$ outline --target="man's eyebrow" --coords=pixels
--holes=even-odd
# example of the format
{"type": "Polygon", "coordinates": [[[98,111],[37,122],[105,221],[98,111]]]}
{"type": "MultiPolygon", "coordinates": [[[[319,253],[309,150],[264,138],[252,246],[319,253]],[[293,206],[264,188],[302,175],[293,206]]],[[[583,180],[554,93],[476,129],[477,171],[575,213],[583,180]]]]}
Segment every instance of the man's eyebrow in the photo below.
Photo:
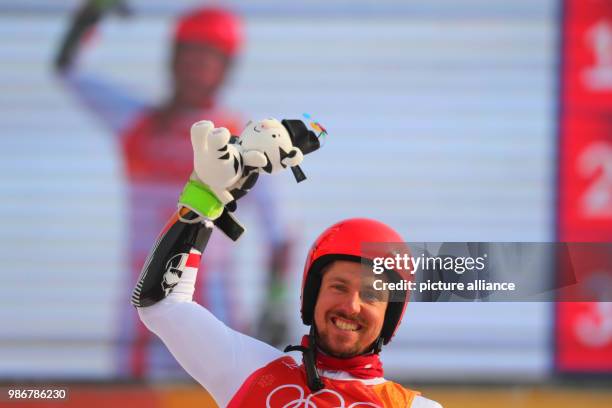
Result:
{"type": "Polygon", "coordinates": [[[334,277],[330,278],[330,283],[333,282],[338,282],[346,284],[349,284],[350,282],[349,280],[341,277],[334,277]]]}

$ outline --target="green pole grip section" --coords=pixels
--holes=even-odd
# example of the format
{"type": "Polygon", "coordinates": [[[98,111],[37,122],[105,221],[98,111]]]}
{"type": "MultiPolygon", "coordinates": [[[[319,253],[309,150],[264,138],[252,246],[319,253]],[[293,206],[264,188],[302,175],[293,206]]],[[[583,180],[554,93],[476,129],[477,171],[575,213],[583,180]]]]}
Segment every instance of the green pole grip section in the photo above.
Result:
{"type": "Polygon", "coordinates": [[[194,211],[200,215],[206,217],[211,220],[218,218],[223,213],[224,206],[220,200],[215,195],[206,185],[190,179],[186,184],[179,198],[179,205],[186,207],[194,211]]]}

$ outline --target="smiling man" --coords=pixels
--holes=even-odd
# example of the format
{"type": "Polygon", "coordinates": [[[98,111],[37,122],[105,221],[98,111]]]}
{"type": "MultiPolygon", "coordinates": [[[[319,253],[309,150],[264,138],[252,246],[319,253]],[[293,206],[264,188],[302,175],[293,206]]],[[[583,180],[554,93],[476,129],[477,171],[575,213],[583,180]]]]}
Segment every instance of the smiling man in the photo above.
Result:
{"type": "MultiPolygon", "coordinates": [[[[217,216],[220,202],[203,181],[192,177],[190,183],[197,182],[201,193],[197,202],[190,202],[190,210],[183,206],[162,232],[141,274],[131,300],[145,325],[160,337],[185,370],[206,388],[220,406],[241,407],[328,407],[349,406],[439,408],[439,404],[423,397],[417,392],[385,379],[379,355],[384,345],[389,343],[400,323],[406,307],[407,292],[390,293],[373,289],[373,280],[398,281],[409,278],[403,271],[387,270],[381,275],[374,275],[370,266],[373,256],[364,256],[362,245],[367,242],[388,244],[387,249],[404,239],[391,228],[378,221],[361,218],[345,220],[326,229],[313,244],[306,259],[302,283],[301,316],[303,323],[311,328],[298,346],[288,346],[284,353],[267,344],[232,330],[219,321],[206,309],[192,301],[199,261],[213,230],[212,220],[217,216]],[[302,352],[301,363],[291,355],[292,350],[302,352]],[[169,262],[181,253],[186,262],[169,262]],[[173,282],[171,286],[162,288],[162,282],[173,282]]],[[[229,148],[213,138],[221,133],[213,129],[205,144],[223,152],[229,148]]],[[[210,174],[222,174],[223,160],[212,158],[206,166],[210,174]]],[[[230,191],[232,181],[224,184],[222,180],[208,180],[209,184],[223,185],[230,191]]]]}
{"type": "Polygon", "coordinates": [[[315,307],[314,317],[319,349],[327,354],[342,358],[349,358],[364,352],[373,345],[381,332],[387,305],[388,294],[384,292],[379,292],[372,289],[374,278],[371,274],[367,275],[363,273],[363,269],[360,263],[339,260],[334,262],[324,271],[321,286],[315,307]]]}

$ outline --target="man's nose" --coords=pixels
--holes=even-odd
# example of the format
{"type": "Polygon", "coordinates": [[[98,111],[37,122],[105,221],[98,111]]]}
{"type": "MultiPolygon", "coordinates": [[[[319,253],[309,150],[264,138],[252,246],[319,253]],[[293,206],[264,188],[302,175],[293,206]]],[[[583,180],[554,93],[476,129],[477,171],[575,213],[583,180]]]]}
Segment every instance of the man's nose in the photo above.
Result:
{"type": "Polygon", "coordinates": [[[360,295],[358,291],[354,291],[347,294],[344,298],[342,304],[342,310],[348,315],[355,315],[359,313],[361,308],[361,300],[360,295]]]}

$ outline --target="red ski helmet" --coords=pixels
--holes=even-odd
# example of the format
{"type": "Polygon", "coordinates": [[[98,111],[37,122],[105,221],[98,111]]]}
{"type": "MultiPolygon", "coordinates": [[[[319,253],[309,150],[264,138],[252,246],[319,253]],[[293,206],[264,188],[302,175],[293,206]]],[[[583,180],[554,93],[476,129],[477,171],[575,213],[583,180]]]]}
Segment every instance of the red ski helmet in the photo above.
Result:
{"type": "Polygon", "coordinates": [[[238,17],[230,11],[224,9],[207,7],[190,11],[180,17],[176,25],[174,37],[175,42],[193,42],[212,46],[228,56],[234,56],[238,51],[242,42],[242,24],[238,17]]]}
{"type": "MultiPolygon", "coordinates": [[[[388,257],[393,256],[389,246],[380,246],[381,254],[368,251],[368,256],[364,258],[362,243],[402,243],[404,239],[394,230],[385,224],[375,220],[363,218],[354,218],[339,222],[326,229],[315,241],[310,249],[305,264],[302,283],[301,300],[301,315],[304,325],[313,325],[314,311],[321,283],[323,267],[337,260],[346,260],[360,262],[364,260],[371,261],[374,256],[388,257]]],[[[383,339],[383,344],[387,344],[396,332],[405,311],[408,299],[408,293],[404,292],[402,301],[389,302],[387,308],[384,319],[383,327],[380,334],[383,339]]],[[[410,280],[411,276],[407,271],[390,271],[394,280],[405,279],[410,280]]],[[[407,246],[402,244],[404,253],[409,253],[407,246]]]]}

